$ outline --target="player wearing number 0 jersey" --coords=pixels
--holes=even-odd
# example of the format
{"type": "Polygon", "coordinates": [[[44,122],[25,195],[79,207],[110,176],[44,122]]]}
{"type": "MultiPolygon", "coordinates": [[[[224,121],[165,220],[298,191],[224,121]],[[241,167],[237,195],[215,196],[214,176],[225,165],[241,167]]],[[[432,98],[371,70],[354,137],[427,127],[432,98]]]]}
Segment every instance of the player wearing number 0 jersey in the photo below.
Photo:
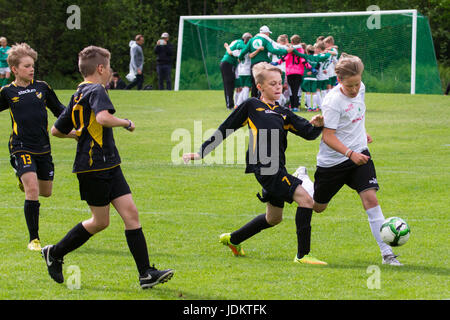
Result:
{"type": "Polygon", "coordinates": [[[52,190],[52,183],[54,176],[54,165],[52,159],[50,141],[48,131],[48,120],[47,107],[55,117],[59,116],[64,109],[53,90],[46,82],[34,80],[34,64],[37,59],[37,53],[26,44],[13,45],[9,52],[8,63],[15,76],[15,81],[1,88],[0,95],[0,111],[9,109],[11,118],[12,132],[9,141],[10,162],[19,180],[19,186],[25,193],[24,212],[30,238],[28,246],[30,250],[39,251],[41,247],[39,233],[39,215],[40,209],[39,196],[50,197],[52,190]]]}
{"type": "Polygon", "coordinates": [[[46,263],[49,274],[54,281],[62,283],[64,279],[62,268],[63,260],[66,255],[80,247],[94,235],[102,231],[109,225],[110,205],[114,206],[124,223],[125,227],[125,235],[128,247],[135,261],[139,274],[139,282],[143,289],[168,281],[173,275],[173,269],[158,270],[150,265],[145,237],[140,223],[137,209],[132,197],[130,189],[120,167],[120,157],[113,138],[113,127],[122,127],[130,131],[134,131],[135,127],[131,120],[114,117],[115,109],[106,91],[105,86],[111,77],[110,60],[110,52],[106,49],[94,46],[90,46],[83,49],[79,54],[79,69],[84,78],[84,82],[79,85],[68,106],[55,123],[51,131],[54,136],[61,138],[74,138],[78,140],[73,172],[77,174],[81,199],[86,201],[92,213],[92,217],[77,224],[55,245],[48,245],[42,249],[42,255],[46,263]],[[75,128],[75,135],[71,134],[75,128]]]}

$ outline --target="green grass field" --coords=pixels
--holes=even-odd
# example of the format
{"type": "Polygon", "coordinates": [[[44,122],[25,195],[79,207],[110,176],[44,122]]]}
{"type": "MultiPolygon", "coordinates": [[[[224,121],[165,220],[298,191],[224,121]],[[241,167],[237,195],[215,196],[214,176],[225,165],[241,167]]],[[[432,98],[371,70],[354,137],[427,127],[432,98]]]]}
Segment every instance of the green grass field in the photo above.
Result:
{"type": "MultiPolygon", "coordinates": [[[[70,277],[66,270],[76,265],[81,272],[81,289],[71,289],[65,284],[59,285],[51,280],[40,254],[26,250],[28,236],[23,211],[24,194],[17,189],[17,181],[10,166],[7,146],[11,125],[8,111],[0,113],[0,178],[2,182],[0,197],[0,248],[2,255],[0,262],[0,299],[128,299],[201,300],[254,299],[258,300],[425,299],[449,299],[449,248],[450,132],[450,101],[448,96],[388,94],[367,94],[366,128],[374,140],[370,147],[381,188],[378,195],[385,217],[399,216],[407,220],[413,230],[409,243],[394,250],[406,266],[399,268],[381,265],[379,250],[370,232],[366,214],[356,193],[344,186],[325,212],[312,216],[312,253],[330,263],[326,267],[296,265],[292,262],[296,252],[295,205],[286,205],[283,222],[276,227],[264,231],[243,243],[247,256],[242,258],[233,257],[230,250],[217,241],[221,233],[234,231],[255,216],[265,211],[265,206],[254,195],[261,190],[253,175],[244,175],[244,165],[216,164],[176,165],[171,162],[172,149],[180,142],[171,140],[172,133],[180,127],[194,133],[194,121],[202,121],[203,132],[217,127],[227,116],[221,91],[172,92],[144,91],[114,91],[109,93],[117,111],[116,116],[134,120],[137,128],[133,133],[115,128],[115,137],[122,160],[122,168],[133,192],[149,248],[151,262],[162,268],[174,268],[177,272],[172,280],[151,290],[141,290],[135,265],[126,243],[123,224],[115,210],[111,208],[111,223],[108,229],[96,235],[78,250],[66,256],[64,268],[66,278],[70,277]],[[368,284],[375,274],[369,272],[373,265],[379,267],[380,289],[369,289],[368,284]]],[[[74,140],[52,138],[52,153],[55,165],[54,193],[50,198],[41,198],[40,234],[43,245],[56,243],[77,223],[91,216],[87,205],[79,199],[78,180],[71,172],[75,149],[74,140]]],[[[292,173],[301,163],[313,174],[319,141],[307,141],[290,134],[287,155],[287,168],[292,173]]],[[[62,102],[67,105],[72,91],[56,91],[62,102]]],[[[301,116],[310,119],[313,115],[302,111],[301,116]]],[[[50,126],[56,120],[49,113],[50,126]]]]}

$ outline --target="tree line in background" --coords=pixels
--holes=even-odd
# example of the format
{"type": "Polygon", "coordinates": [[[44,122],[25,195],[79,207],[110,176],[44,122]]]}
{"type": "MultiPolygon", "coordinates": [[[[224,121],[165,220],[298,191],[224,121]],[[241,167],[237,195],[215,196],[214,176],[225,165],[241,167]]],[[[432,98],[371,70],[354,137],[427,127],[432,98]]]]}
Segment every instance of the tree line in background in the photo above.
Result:
{"type": "Polygon", "coordinates": [[[110,66],[124,77],[128,72],[129,58],[129,41],[134,39],[136,34],[144,34],[146,41],[143,46],[145,59],[144,70],[146,84],[151,84],[156,88],[156,58],[153,49],[162,32],[170,33],[170,41],[176,49],[180,15],[200,15],[263,14],[357,11],[365,11],[370,5],[376,5],[382,10],[416,9],[429,18],[436,55],[440,65],[449,66],[450,0],[380,0],[376,1],[329,0],[319,1],[307,0],[285,1],[281,2],[270,0],[247,1],[231,0],[33,0],[24,0],[20,1],[0,0],[0,35],[8,38],[9,45],[18,42],[27,42],[38,52],[39,58],[36,64],[36,78],[45,79],[56,88],[72,88],[81,78],[77,69],[77,54],[83,48],[89,45],[97,45],[109,49],[112,55],[110,66]],[[73,19],[74,12],[67,10],[72,4],[80,8],[79,28],[69,29],[68,19],[73,19]]]}

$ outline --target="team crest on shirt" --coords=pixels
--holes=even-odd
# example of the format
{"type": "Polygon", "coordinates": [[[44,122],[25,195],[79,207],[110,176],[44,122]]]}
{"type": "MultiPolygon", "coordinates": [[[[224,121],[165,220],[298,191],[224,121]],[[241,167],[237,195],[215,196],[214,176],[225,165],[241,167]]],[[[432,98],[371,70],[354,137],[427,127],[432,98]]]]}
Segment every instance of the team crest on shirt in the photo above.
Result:
{"type": "Polygon", "coordinates": [[[354,106],[351,102],[344,111],[347,112],[355,108],[354,107],[354,106]]]}
{"type": "Polygon", "coordinates": [[[36,96],[40,99],[42,98],[42,93],[40,92],[36,92],[36,96]]]}

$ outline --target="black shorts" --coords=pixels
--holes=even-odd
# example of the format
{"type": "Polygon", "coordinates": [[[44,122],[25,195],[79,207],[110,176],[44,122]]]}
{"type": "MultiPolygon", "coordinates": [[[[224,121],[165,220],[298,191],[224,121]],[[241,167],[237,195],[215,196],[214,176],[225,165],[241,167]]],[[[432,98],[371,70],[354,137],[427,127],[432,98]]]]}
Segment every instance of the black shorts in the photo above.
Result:
{"type": "Polygon", "coordinates": [[[284,206],[284,202],[293,203],[293,196],[298,185],[302,185],[302,180],[299,179],[289,174],[284,167],[279,169],[277,173],[273,175],[262,175],[259,173],[255,172],[255,177],[262,187],[262,197],[258,192],[257,197],[263,202],[268,202],[274,206],[281,208],[285,207],[284,206]]]}
{"type": "MultiPolygon", "coordinates": [[[[342,187],[345,184],[359,193],[368,189],[374,189],[378,190],[379,186],[377,181],[375,167],[371,158],[366,164],[359,166],[349,159],[342,163],[332,167],[327,168],[321,167],[317,167],[314,177],[314,201],[321,204],[327,204],[342,187]]],[[[362,153],[368,156],[370,156],[369,150],[362,151],[362,153]]]]}
{"type": "Polygon", "coordinates": [[[10,155],[10,163],[14,170],[16,174],[19,179],[24,173],[31,172],[35,172],[39,180],[53,181],[54,177],[54,165],[52,159],[51,153],[40,154],[36,154],[25,152],[18,152],[10,155]]]}
{"type": "Polygon", "coordinates": [[[78,173],[77,177],[79,181],[79,187],[81,200],[85,200],[90,206],[105,206],[111,203],[111,201],[123,195],[131,193],[131,191],[121,170],[120,165],[111,169],[82,173],[78,173]]]}

